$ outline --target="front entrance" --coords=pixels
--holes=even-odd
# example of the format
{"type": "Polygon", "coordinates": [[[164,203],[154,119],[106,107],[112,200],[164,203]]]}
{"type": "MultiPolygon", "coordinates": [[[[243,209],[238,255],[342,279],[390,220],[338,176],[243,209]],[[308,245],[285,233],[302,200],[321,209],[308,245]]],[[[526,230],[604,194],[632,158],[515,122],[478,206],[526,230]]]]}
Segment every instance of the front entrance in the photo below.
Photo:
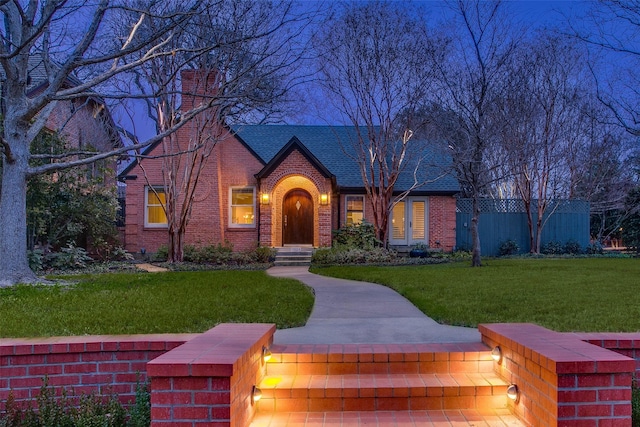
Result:
{"type": "Polygon", "coordinates": [[[282,220],[283,234],[283,244],[313,244],[314,232],[314,214],[312,197],[307,191],[300,189],[295,189],[288,192],[285,196],[283,202],[283,216],[282,220]]]}

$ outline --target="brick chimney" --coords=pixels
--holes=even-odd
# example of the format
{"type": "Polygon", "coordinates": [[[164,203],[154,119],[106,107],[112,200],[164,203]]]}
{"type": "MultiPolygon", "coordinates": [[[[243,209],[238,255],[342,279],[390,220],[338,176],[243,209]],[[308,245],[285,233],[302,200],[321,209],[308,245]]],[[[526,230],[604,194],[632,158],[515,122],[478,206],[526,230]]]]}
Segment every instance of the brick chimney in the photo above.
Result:
{"type": "Polygon", "coordinates": [[[187,111],[204,102],[205,103],[209,101],[209,97],[213,96],[217,93],[219,81],[217,72],[210,70],[197,69],[199,70],[185,70],[181,71],[182,90],[182,110],[187,111]]]}

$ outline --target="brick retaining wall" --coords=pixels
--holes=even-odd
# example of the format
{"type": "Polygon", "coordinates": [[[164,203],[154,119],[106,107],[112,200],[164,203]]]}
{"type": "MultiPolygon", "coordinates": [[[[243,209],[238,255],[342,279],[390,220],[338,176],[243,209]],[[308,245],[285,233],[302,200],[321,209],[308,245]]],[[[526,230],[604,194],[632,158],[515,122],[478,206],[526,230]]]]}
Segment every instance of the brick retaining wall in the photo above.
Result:
{"type": "MultiPolygon", "coordinates": [[[[195,425],[198,420],[217,426],[248,426],[255,410],[250,399],[252,386],[258,383],[264,372],[261,356],[262,347],[271,345],[276,326],[260,324],[222,324],[202,334],[72,337],[21,339],[0,339],[0,411],[11,391],[19,402],[37,396],[44,377],[48,377],[50,385],[72,388],[79,393],[87,392],[118,393],[124,403],[134,400],[136,383],[151,378],[153,425],[195,425]]],[[[531,324],[490,324],[479,326],[483,341],[488,347],[501,346],[502,360],[494,365],[495,370],[503,379],[519,386],[519,401],[511,403],[511,409],[528,425],[546,427],[594,426],[631,427],[631,382],[635,373],[640,373],[640,334],[592,333],[559,333],[531,324]]]]}
{"type": "Polygon", "coordinates": [[[523,421],[534,427],[631,427],[631,385],[637,362],[619,352],[610,351],[600,346],[616,347],[620,341],[607,340],[607,334],[600,334],[598,339],[590,340],[593,344],[584,340],[590,338],[586,335],[559,333],[531,324],[490,324],[479,326],[483,342],[492,348],[500,346],[502,358],[495,366],[495,370],[502,378],[518,387],[519,395],[518,401],[512,403],[511,408],[523,421]]]}
{"type": "Polygon", "coordinates": [[[55,337],[51,338],[16,339],[0,339],[0,410],[5,408],[3,404],[11,391],[17,401],[23,401],[37,396],[46,375],[49,385],[73,388],[76,393],[118,393],[122,402],[126,403],[133,400],[137,383],[146,381],[147,363],[153,359],[197,336],[197,334],[157,335],[55,337]]]}

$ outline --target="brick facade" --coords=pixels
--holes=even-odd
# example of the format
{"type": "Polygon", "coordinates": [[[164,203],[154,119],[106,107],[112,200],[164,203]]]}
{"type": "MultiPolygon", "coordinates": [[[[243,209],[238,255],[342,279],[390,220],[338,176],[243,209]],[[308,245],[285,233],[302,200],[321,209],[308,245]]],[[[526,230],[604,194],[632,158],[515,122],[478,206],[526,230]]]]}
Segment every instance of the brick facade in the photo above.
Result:
{"type": "MultiPolygon", "coordinates": [[[[345,224],[345,209],[344,196],[336,185],[336,177],[331,177],[300,148],[293,148],[274,165],[264,166],[272,159],[260,159],[241,140],[230,134],[228,130],[209,124],[206,130],[219,139],[208,158],[199,179],[184,242],[199,246],[230,242],[237,251],[250,250],[258,244],[269,247],[279,247],[283,245],[283,202],[287,193],[295,189],[302,189],[309,194],[313,203],[313,247],[331,247],[333,231],[345,224]],[[230,224],[230,191],[231,187],[251,187],[255,189],[254,227],[235,227],[230,224]],[[328,204],[320,203],[321,195],[327,195],[328,204]],[[269,198],[268,203],[260,203],[263,194],[269,198]],[[259,175],[265,169],[269,170],[268,175],[259,175]]],[[[162,145],[158,144],[141,163],[127,169],[125,248],[130,252],[156,252],[160,246],[168,244],[168,233],[166,228],[145,227],[145,189],[148,185],[163,187],[163,159],[156,157],[162,154],[162,145]]],[[[429,201],[428,218],[429,246],[450,251],[455,247],[455,199],[451,196],[430,196],[429,201]]],[[[194,96],[186,96],[184,103],[188,108],[202,101],[204,76],[196,71],[183,72],[183,87],[194,96]]],[[[194,126],[190,123],[180,129],[175,138],[178,146],[184,149],[194,136],[194,126]]],[[[371,222],[371,209],[365,209],[365,218],[371,222]]],[[[210,74],[207,81],[216,78],[210,74]]]]}

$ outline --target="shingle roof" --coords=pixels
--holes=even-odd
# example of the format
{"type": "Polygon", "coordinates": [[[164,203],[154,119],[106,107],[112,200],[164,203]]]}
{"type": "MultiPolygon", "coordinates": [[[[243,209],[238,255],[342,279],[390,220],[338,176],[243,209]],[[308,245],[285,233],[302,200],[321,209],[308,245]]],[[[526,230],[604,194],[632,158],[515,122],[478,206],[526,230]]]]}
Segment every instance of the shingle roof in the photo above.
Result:
{"type": "MultiPolygon", "coordinates": [[[[333,174],[339,187],[362,188],[363,184],[358,165],[346,152],[350,147],[350,143],[356,136],[355,127],[343,126],[272,125],[239,125],[232,128],[241,141],[245,143],[266,165],[280,152],[280,150],[295,137],[322,163],[329,172],[333,174]]],[[[428,193],[455,193],[459,191],[459,184],[454,176],[445,172],[451,163],[451,158],[430,145],[426,145],[425,159],[419,171],[430,179],[440,178],[421,187],[417,191],[428,193]]],[[[413,182],[413,168],[408,168],[399,179],[395,189],[401,191],[410,187],[413,182]]]]}

